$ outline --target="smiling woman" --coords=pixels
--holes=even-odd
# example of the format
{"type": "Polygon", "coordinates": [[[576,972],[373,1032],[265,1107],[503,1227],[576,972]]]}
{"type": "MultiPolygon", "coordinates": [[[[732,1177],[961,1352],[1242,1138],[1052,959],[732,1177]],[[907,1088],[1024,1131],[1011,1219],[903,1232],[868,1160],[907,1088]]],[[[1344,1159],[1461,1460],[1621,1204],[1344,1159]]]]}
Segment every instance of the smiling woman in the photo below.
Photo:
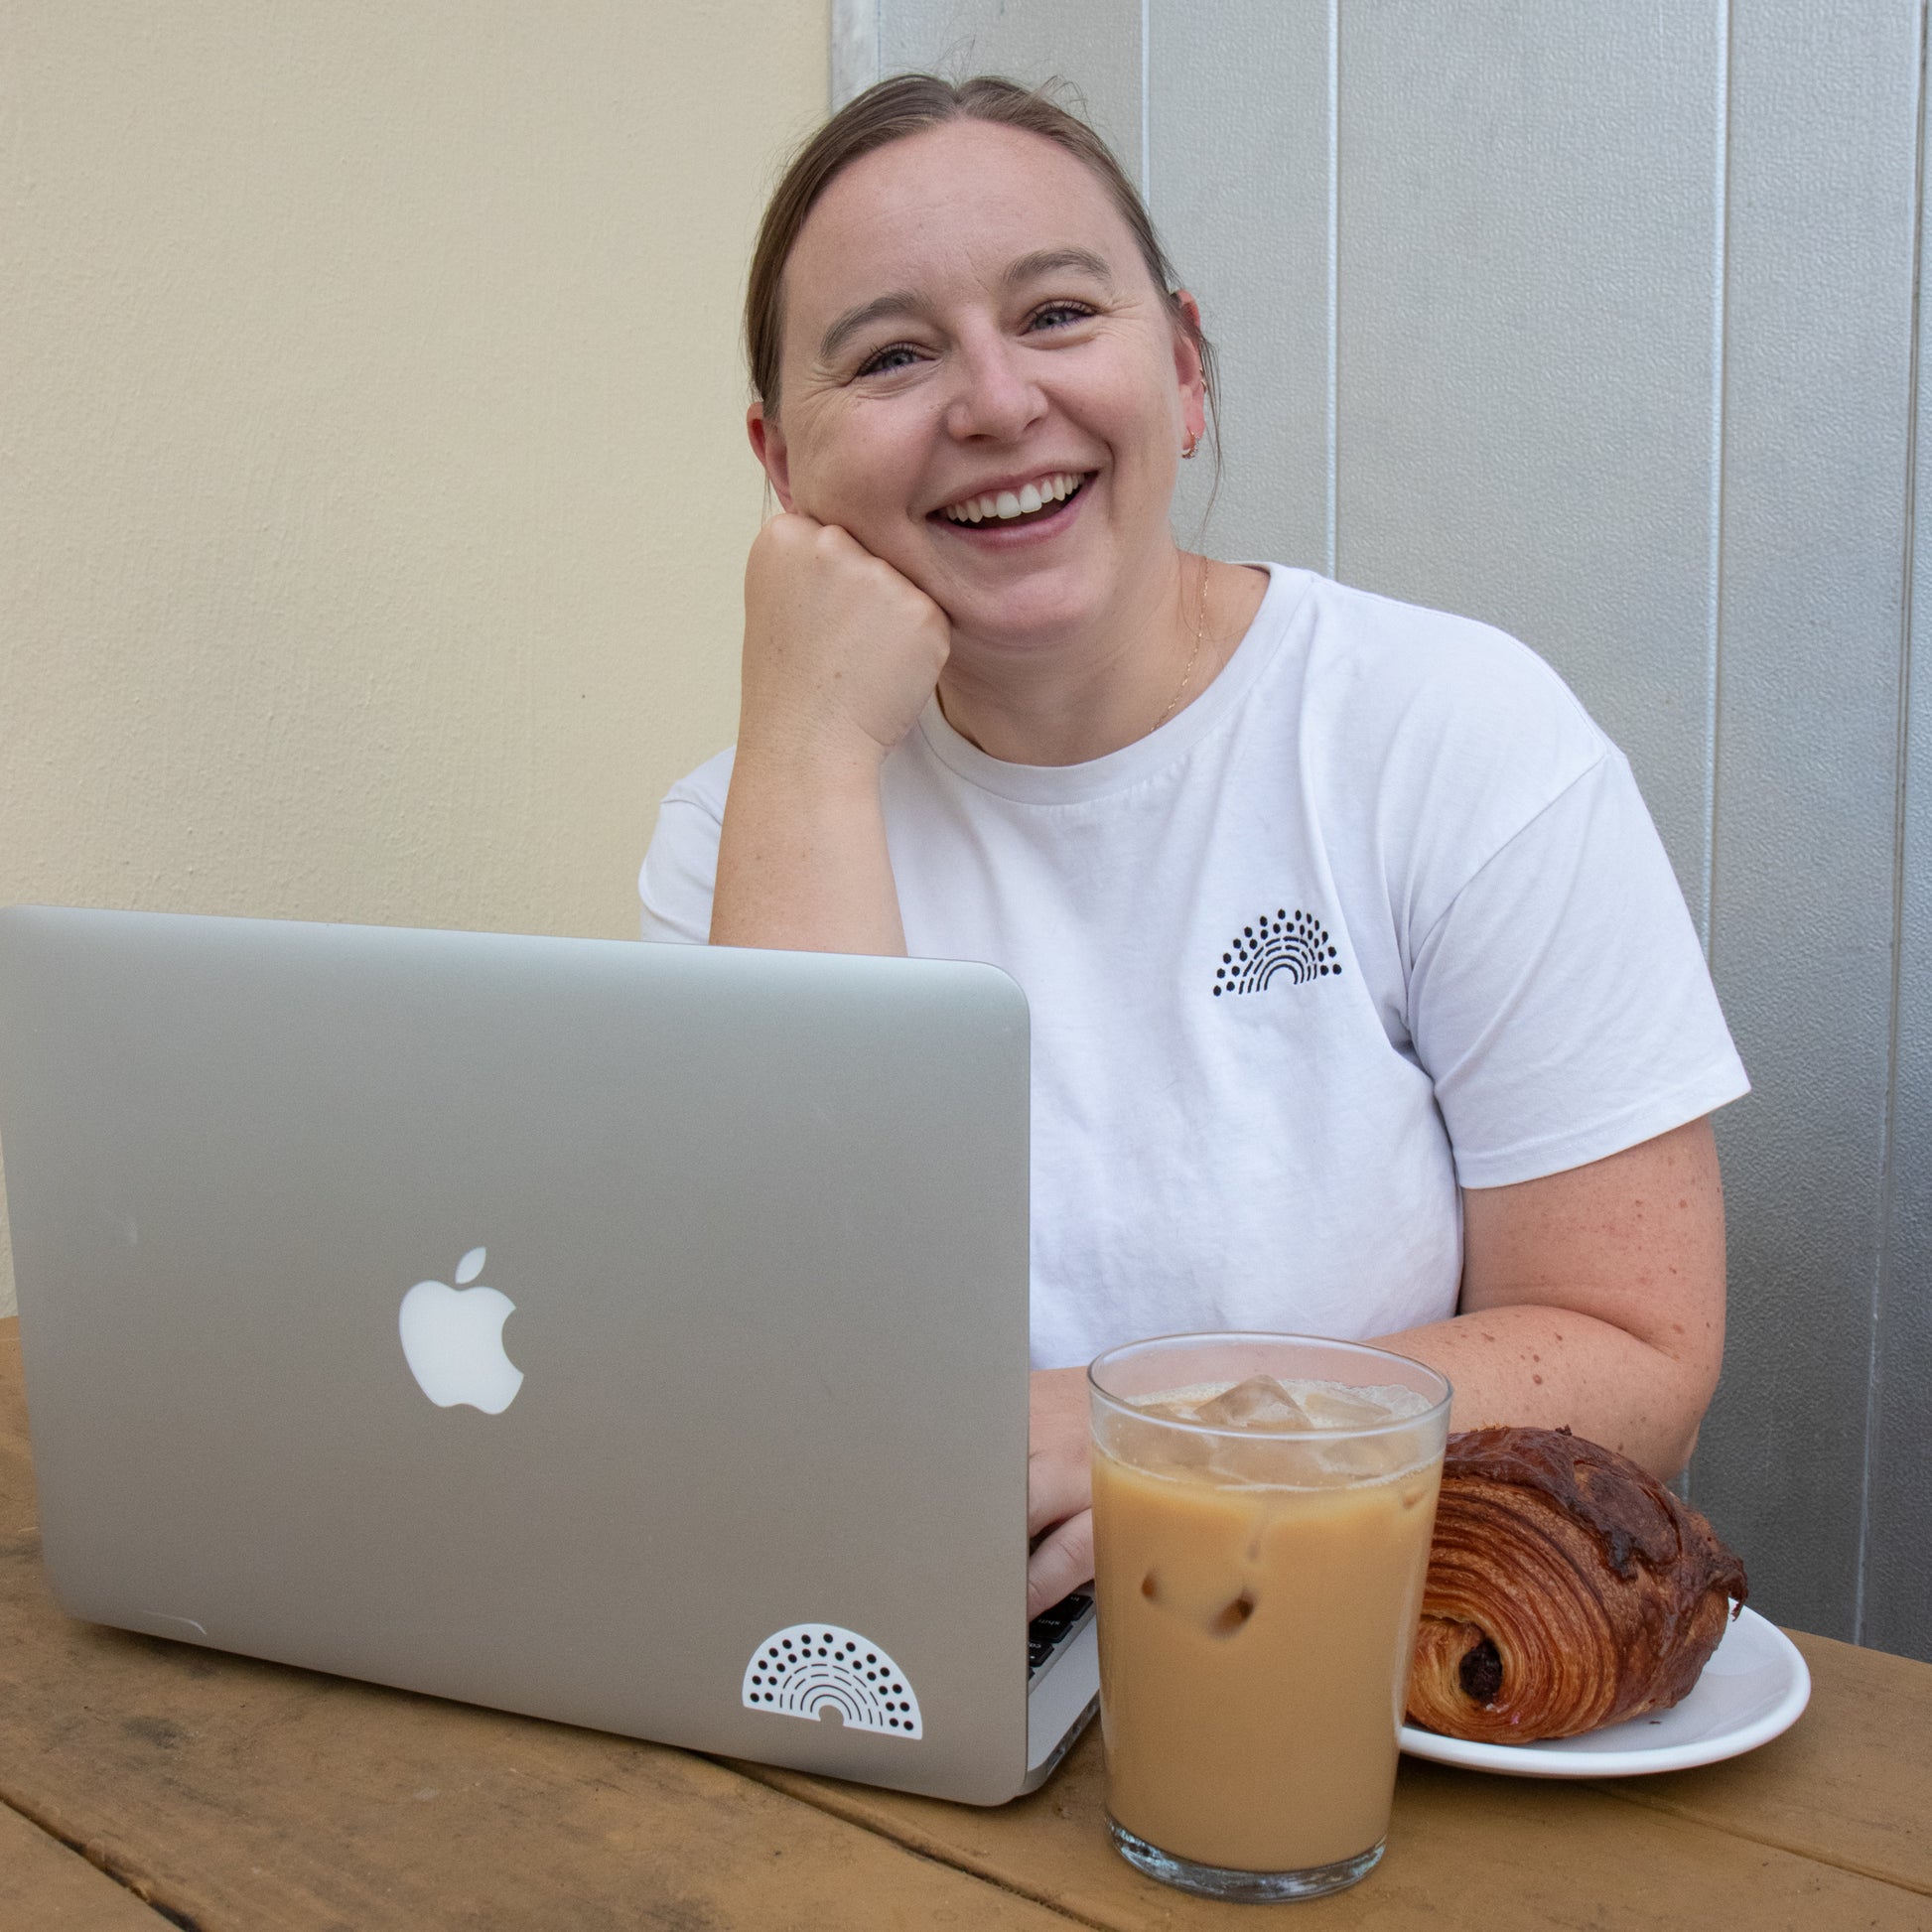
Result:
{"type": "Polygon", "coordinates": [[[1091,1574],[1082,1363],[1118,1341],[1173,1330],[1260,1328],[1381,1339],[1452,1377],[1456,1423],[1566,1424],[1668,1474],[1681,1467],[1716,1379],[1723,1339],[1723,1213],[1707,1114],[1745,1088],[1678,890],[1623,759],[1538,658],[1485,626],[1356,593],[1297,569],[1232,565],[1179,551],[1168,525],[1176,473],[1207,431],[1213,371],[1196,302],[1173,275],[1134,190],[1096,135],[1046,97],[1005,81],[909,75],[862,94],[807,143],[768,207],[748,291],[752,444],[781,504],[749,557],[740,739],[667,796],[641,878],[646,938],[993,960],[1025,987],[1035,1019],[1033,1607],[1091,1574]]]}
{"type": "MultiPolygon", "coordinates": [[[[981,748],[1016,763],[1086,762],[1144,735],[1173,695],[1213,601],[1216,645],[1232,645],[1261,600],[1260,575],[1181,559],[1166,530],[1177,462],[1203,434],[1208,382],[1193,299],[1165,285],[1169,271],[1130,188],[1087,133],[1083,153],[1028,127],[964,116],[906,132],[889,84],[873,98],[876,131],[898,130],[896,140],[858,154],[824,182],[780,254],[782,198],[761,240],[749,311],[753,363],[768,370],[751,437],[785,509],[840,529],[928,595],[948,619],[950,661],[940,686],[947,719],[981,748]]],[[[1058,115],[1036,97],[983,83],[966,95],[1058,115]]],[[[912,724],[908,714],[881,722],[897,742],[912,724]]],[[[906,694],[922,706],[932,686],[906,694]]]]}

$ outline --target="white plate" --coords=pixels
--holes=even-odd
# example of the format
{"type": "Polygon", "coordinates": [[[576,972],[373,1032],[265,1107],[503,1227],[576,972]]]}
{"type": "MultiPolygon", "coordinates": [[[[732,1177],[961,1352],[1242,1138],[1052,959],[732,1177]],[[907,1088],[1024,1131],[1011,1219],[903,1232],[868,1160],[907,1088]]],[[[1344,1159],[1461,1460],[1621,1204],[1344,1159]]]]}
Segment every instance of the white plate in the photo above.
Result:
{"type": "Polygon", "coordinates": [[[1809,1672],[1799,1651],[1775,1625],[1745,1607],[1730,1624],[1691,1692],[1675,1708],[1575,1737],[1522,1744],[1496,1744],[1455,1739],[1406,1725],[1399,1734],[1402,1749],[1416,1756],[1454,1766],[1532,1777],[1599,1778],[1676,1770],[1708,1764],[1747,1751],[1784,1732],[1803,1712],[1810,1694],[1809,1672]]]}

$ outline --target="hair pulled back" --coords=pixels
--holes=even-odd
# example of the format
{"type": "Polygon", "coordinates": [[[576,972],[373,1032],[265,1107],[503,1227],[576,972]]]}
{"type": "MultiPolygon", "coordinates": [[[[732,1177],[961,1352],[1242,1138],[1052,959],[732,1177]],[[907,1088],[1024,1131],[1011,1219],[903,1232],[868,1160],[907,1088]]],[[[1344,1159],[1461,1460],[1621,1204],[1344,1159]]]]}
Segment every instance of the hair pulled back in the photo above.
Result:
{"type": "Polygon", "coordinates": [[[768,414],[778,409],[783,270],[807,215],[836,176],[858,159],[896,142],[954,121],[973,120],[1033,133],[1055,144],[1085,166],[1107,193],[1133,235],[1150,277],[1169,303],[1174,328],[1199,353],[1210,415],[1216,395],[1212,346],[1176,302],[1177,281],[1140,195],[1105,142],[1089,125],[1051,98],[1056,81],[1032,90],[1010,79],[985,74],[954,83],[928,73],[908,73],[882,80],[855,97],[813,134],[792,160],[767,206],[752,259],[745,310],[746,344],[753,387],[768,414]]]}

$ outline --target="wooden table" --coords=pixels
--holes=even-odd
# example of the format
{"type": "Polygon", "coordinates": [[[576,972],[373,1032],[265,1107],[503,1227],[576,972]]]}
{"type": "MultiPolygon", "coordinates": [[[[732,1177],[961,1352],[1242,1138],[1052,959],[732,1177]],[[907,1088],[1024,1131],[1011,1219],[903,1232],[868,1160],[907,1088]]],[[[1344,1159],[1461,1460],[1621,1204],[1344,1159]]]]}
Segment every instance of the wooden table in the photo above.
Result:
{"type": "MultiPolygon", "coordinates": [[[[1072,1924],[1134,1932],[1267,1923],[1266,1909],[1196,1900],[1138,1876],[1104,1838],[1099,1740],[1091,1732],[1045,1790],[994,1812],[951,1806],[505,1716],[70,1621],[54,1605],[41,1572],[15,1321],[0,1334],[0,1928],[78,1928],[431,1932],[431,1928],[803,1932],[924,1927],[1045,1932],[1072,1924]]],[[[1358,1888],[1278,1914],[1321,1930],[1645,1928],[1932,1928],[1932,1666],[1797,1634],[1814,1676],[1813,1705],[1792,1732],[1744,1758],[1691,1773],[1587,1785],[1495,1778],[1404,1760],[1384,1863],[1358,1888]]]]}

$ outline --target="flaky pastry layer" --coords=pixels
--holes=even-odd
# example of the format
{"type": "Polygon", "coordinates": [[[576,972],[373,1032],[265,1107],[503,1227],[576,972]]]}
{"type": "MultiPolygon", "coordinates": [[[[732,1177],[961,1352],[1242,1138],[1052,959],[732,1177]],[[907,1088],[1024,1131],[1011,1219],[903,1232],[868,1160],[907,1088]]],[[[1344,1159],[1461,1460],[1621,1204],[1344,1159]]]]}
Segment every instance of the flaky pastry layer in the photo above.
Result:
{"type": "Polygon", "coordinates": [[[1629,1458],[1564,1431],[1488,1427],[1449,1438],[1408,1706],[1410,1722],[1450,1736],[1502,1744],[1571,1736],[1676,1704],[1691,1689],[1747,1589],[1743,1567],[1701,1517],[1629,1458]]]}

